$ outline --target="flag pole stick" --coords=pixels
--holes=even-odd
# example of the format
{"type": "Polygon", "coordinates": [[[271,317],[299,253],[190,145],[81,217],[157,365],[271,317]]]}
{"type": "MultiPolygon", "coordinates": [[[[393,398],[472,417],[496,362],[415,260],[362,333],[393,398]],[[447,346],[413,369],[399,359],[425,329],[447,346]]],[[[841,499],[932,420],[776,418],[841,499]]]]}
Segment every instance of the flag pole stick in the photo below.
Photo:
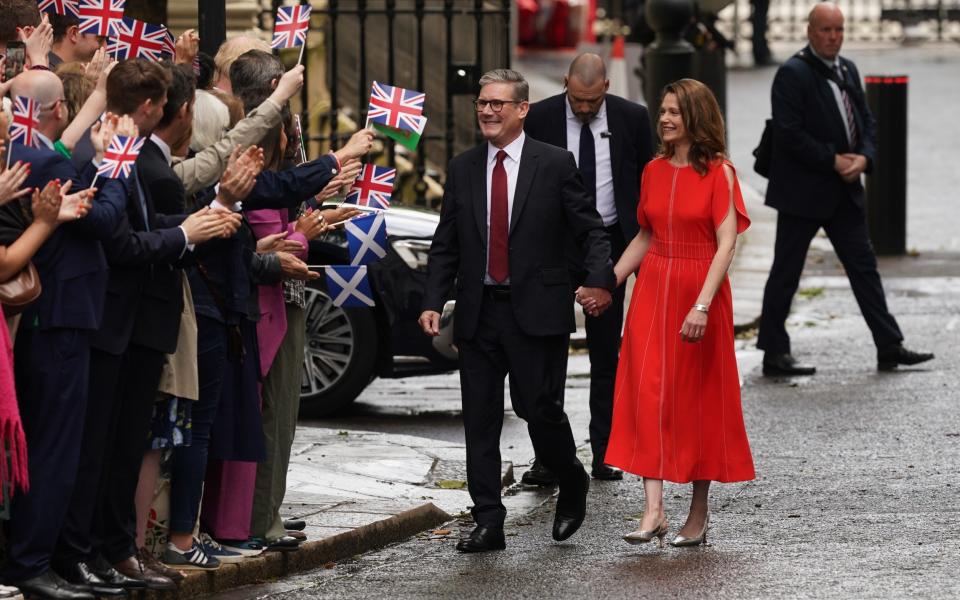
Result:
{"type": "Polygon", "coordinates": [[[94,178],[90,186],[90,189],[94,188],[99,176],[99,173],[96,173],[94,178]]]}
{"type": "Polygon", "coordinates": [[[306,46],[306,38],[301,46],[298,61],[298,65],[302,64],[304,53],[306,46]]]}
{"type": "Polygon", "coordinates": [[[9,142],[8,141],[6,150],[7,154],[6,161],[6,169],[9,170],[10,166],[12,151],[13,142],[9,142]]]}

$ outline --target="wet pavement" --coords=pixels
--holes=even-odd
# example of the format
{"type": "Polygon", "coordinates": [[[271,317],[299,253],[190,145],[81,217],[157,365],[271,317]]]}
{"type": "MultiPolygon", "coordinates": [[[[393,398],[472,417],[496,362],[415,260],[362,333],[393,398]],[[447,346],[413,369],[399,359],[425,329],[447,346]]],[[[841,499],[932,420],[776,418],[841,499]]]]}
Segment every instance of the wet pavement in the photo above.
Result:
{"type": "MultiPolygon", "coordinates": [[[[816,377],[776,380],[762,378],[750,330],[738,342],[745,418],[759,477],[751,483],[713,486],[710,546],[694,549],[626,546],[619,536],[636,527],[643,500],[639,479],[631,475],[621,482],[592,482],[587,520],[577,536],[559,545],[550,539],[553,500],[544,492],[515,485],[508,490],[507,551],[483,555],[460,556],[453,548],[461,528],[468,532],[471,524],[454,520],[442,529],[326,568],[218,595],[218,599],[396,597],[400,598],[647,597],[839,598],[960,597],[958,524],[960,475],[960,355],[954,350],[960,333],[960,241],[952,206],[960,176],[949,160],[960,125],[949,113],[960,94],[960,78],[944,76],[960,66],[960,47],[943,45],[919,48],[859,47],[844,53],[857,61],[863,74],[905,72],[911,76],[909,247],[917,250],[910,256],[880,260],[888,301],[912,348],[937,352],[938,359],[926,366],[887,374],[876,373],[874,348],[842,271],[825,238],[815,238],[789,325],[798,357],[819,367],[816,377]]],[[[301,423],[308,436],[329,444],[343,430],[380,448],[400,439],[405,449],[394,457],[425,468],[417,453],[442,455],[455,467],[463,443],[458,380],[452,375],[375,381],[349,411],[333,419],[301,423]]],[[[769,86],[774,70],[733,69],[729,81],[731,155],[746,189],[754,227],[747,235],[731,275],[739,324],[756,314],[769,261],[775,212],[761,206],[765,181],[750,171],[750,155],[769,110],[769,86]]],[[[362,474],[348,468],[327,480],[319,470],[297,481],[320,486],[352,481],[356,475],[404,490],[395,500],[436,502],[453,515],[463,490],[430,491],[429,479],[402,482],[400,472],[385,473],[377,469],[362,474]]],[[[587,462],[588,365],[584,354],[573,354],[567,384],[567,411],[587,462]]],[[[517,478],[533,456],[524,424],[507,408],[501,447],[517,478]]],[[[690,486],[668,485],[665,496],[674,534],[684,519],[690,486]]],[[[556,75],[539,63],[541,82],[556,75]]]]}

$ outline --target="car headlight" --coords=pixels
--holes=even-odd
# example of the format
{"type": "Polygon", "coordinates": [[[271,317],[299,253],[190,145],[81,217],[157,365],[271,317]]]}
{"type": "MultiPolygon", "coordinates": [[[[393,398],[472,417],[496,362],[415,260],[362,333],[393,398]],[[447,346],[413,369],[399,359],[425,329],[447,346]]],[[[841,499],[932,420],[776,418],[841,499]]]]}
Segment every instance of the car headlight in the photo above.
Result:
{"type": "Polygon", "coordinates": [[[409,268],[416,271],[426,271],[431,241],[420,239],[398,239],[391,242],[391,245],[398,255],[402,258],[409,268]]]}

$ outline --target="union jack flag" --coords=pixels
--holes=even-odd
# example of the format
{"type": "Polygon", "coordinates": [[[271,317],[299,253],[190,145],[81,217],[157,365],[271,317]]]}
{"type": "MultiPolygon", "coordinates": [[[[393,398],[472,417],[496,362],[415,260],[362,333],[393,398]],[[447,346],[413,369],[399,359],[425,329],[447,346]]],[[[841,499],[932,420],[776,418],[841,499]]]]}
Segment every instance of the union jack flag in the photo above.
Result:
{"type": "Polygon", "coordinates": [[[424,130],[427,120],[423,115],[425,97],[424,93],[378,83],[374,80],[368,110],[368,121],[404,131],[410,131],[420,135],[424,130]]]}
{"type": "Polygon", "coordinates": [[[79,0],[78,11],[80,20],[79,33],[88,33],[99,36],[109,36],[114,35],[114,28],[122,22],[125,2],[127,0],[79,0]]]}
{"type": "Polygon", "coordinates": [[[37,136],[39,124],[40,105],[36,100],[18,95],[14,100],[12,111],[12,120],[9,127],[9,136],[11,144],[15,142],[32,147],[39,147],[40,143],[37,136]]]}
{"type": "Polygon", "coordinates": [[[168,38],[168,30],[163,26],[152,25],[135,19],[125,17],[115,27],[107,47],[107,53],[119,60],[139,58],[155,61],[163,60],[169,53],[168,38]]]}
{"type": "Polygon", "coordinates": [[[310,20],[311,6],[299,4],[291,7],[279,7],[275,21],[274,35],[271,44],[271,48],[290,48],[305,44],[310,20]]]}
{"type": "Polygon", "coordinates": [[[79,17],[78,6],[77,0],[38,0],[38,10],[42,12],[48,12],[60,15],[67,15],[79,17]]]}
{"type": "Polygon", "coordinates": [[[176,40],[172,33],[165,28],[165,34],[163,42],[164,44],[164,50],[170,57],[174,57],[176,53],[176,40]]]}
{"type": "Polygon", "coordinates": [[[146,138],[130,136],[115,135],[104,152],[102,163],[97,170],[97,175],[113,179],[128,177],[146,138]]]}
{"type": "Polygon", "coordinates": [[[352,185],[344,201],[346,203],[378,209],[389,209],[393,189],[396,169],[367,164],[363,168],[362,172],[352,185]]]}

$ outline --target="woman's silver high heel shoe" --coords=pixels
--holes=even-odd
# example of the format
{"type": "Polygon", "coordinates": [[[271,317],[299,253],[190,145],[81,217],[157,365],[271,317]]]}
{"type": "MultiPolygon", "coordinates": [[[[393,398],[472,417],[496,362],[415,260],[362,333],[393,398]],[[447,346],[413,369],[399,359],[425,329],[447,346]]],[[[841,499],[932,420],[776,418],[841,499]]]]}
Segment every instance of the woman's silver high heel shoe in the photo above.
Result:
{"type": "Polygon", "coordinates": [[[650,542],[654,537],[658,538],[660,547],[663,547],[663,539],[666,535],[668,531],[668,522],[665,515],[659,525],[654,530],[637,530],[623,536],[623,540],[632,545],[638,545],[650,542]]]}
{"type": "Polygon", "coordinates": [[[688,538],[678,534],[674,539],[669,542],[673,547],[691,547],[707,544],[707,533],[709,525],[709,513],[705,520],[703,528],[698,536],[693,538],[688,538]]]}

